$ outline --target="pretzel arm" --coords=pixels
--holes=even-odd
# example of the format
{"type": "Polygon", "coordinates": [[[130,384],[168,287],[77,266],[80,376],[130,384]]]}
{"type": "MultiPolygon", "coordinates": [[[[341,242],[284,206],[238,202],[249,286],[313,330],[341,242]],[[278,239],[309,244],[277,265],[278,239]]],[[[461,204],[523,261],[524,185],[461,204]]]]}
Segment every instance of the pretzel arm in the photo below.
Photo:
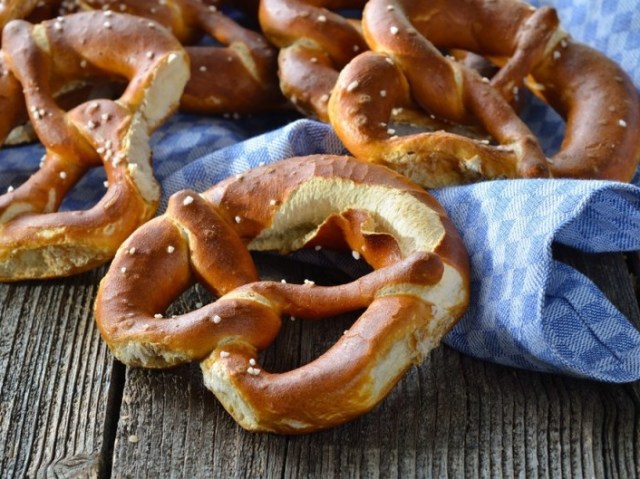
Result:
{"type": "Polygon", "coordinates": [[[8,222],[16,216],[27,212],[34,213],[49,213],[57,211],[65,195],[86,173],[87,167],[68,162],[64,158],[49,152],[43,159],[41,167],[25,182],[16,188],[10,187],[8,192],[0,197],[0,224],[8,222]]]}
{"type": "Polygon", "coordinates": [[[620,67],[600,53],[586,46],[569,39],[559,43],[547,59],[532,72],[537,84],[532,85],[533,90],[553,107],[566,119],[565,136],[559,152],[551,158],[550,169],[554,177],[599,178],[621,181],[630,181],[640,160],[640,97],[636,88],[620,67]]]}
{"type": "Polygon", "coordinates": [[[422,354],[414,349],[417,338],[425,337],[426,333],[418,324],[430,323],[432,316],[430,306],[412,298],[388,296],[375,302],[359,319],[328,351],[310,363],[288,372],[275,374],[263,370],[256,361],[257,350],[243,342],[230,342],[220,346],[201,364],[205,385],[214,392],[227,411],[248,430],[276,430],[281,433],[298,434],[339,425],[369,411],[386,395],[412,364],[420,362],[422,354]],[[401,319],[390,326],[389,317],[401,319]]]}

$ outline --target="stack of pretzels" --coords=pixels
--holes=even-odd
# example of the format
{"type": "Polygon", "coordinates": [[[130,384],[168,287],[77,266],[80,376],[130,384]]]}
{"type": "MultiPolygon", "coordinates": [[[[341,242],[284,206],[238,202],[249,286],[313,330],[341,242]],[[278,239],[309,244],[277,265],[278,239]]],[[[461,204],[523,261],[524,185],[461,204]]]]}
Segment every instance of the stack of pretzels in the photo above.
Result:
{"type": "Polygon", "coordinates": [[[412,364],[418,364],[465,312],[469,299],[469,268],[463,243],[442,208],[424,189],[498,178],[576,178],[630,181],[640,158],[640,98],[630,79],[612,60],[569,37],[551,7],[537,9],[516,0],[271,0],[227,2],[220,0],[76,0],[20,1],[0,0],[0,110],[0,144],[13,142],[30,128],[46,150],[39,169],[24,184],[12,186],[0,198],[0,282],[78,274],[113,259],[96,298],[95,315],[100,332],[115,356],[127,365],[159,368],[200,360],[205,382],[240,425],[249,430],[299,434],[339,425],[375,407],[412,364]],[[210,115],[266,112],[288,108],[331,125],[352,156],[316,155],[289,159],[236,175],[202,192],[184,190],[171,197],[167,211],[154,218],[161,193],[153,173],[149,135],[179,109],[210,115]],[[371,265],[373,272],[345,285],[326,287],[260,281],[249,251],[290,252],[305,248],[346,250],[371,265]],[[303,367],[275,375],[262,369],[259,355],[277,336],[283,314],[315,320],[362,308],[365,312],[328,352],[303,367]],[[566,136],[558,152],[548,157],[518,111],[526,90],[539,97],[566,119],[566,136]],[[65,195],[89,168],[102,165],[107,174],[103,199],[87,211],[57,211],[65,195]],[[195,282],[202,283],[218,300],[171,319],[164,316],[174,299],[195,282]],[[244,27],[227,15],[229,6],[238,7],[259,29],[244,27]],[[107,97],[96,97],[96,87],[106,85],[107,97]]]}

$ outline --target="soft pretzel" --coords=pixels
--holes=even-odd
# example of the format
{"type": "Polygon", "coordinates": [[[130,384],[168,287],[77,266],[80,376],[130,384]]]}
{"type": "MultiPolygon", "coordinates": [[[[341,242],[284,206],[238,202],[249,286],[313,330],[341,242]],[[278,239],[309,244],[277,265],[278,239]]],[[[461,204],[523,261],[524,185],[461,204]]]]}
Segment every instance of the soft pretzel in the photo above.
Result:
{"type": "Polygon", "coordinates": [[[168,0],[161,2],[154,0],[79,0],[82,8],[102,9],[128,13],[155,20],[169,28],[184,44],[190,44],[205,32],[224,46],[186,46],[191,62],[191,73],[181,101],[181,109],[189,111],[204,113],[249,113],[274,109],[283,101],[278,84],[276,51],[261,34],[241,26],[218,9],[219,1],[185,0],[168,0]]]}
{"type": "Polygon", "coordinates": [[[263,32],[272,43],[281,49],[278,57],[280,89],[298,110],[307,115],[328,122],[327,102],[337,79],[339,70],[359,53],[367,49],[357,22],[350,21],[332,10],[348,8],[362,9],[366,0],[324,0],[316,1],[294,0],[261,0],[259,10],[259,19],[263,32]]]}
{"type": "Polygon", "coordinates": [[[117,358],[130,366],[163,367],[196,360],[201,361],[205,382],[240,425],[249,430],[299,434],[338,425],[372,409],[389,391],[410,365],[418,362],[440,340],[466,308],[469,292],[469,274],[466,253],[460,238],[439,204],[424,190],[391,170],[347,157],[318,155],[288,159],[229,178],[200,195],[190,191],[179,192],[170,199],[167,212],[138,229],[121,247],[100,286],[95,305],[95,317],[103,337],[117,358]],[[369,263],[375,271],[352,283],[331,287],[259,281],[245,244],[252,250],[274,250],[283,253],[310,247],[346,248],[369,263]],[[281,375],[268,373],[260,366],[258,356],[277,336],[283,314],[315,320],[360,308],[368,308],[335,345],[315,361],[281,375]],[[220,298],[200,309],[167,319],[162,315],[171,302],[197,279],[220,298]]]}
{"type": "Polygon", "coordinates": [[[369,46],[379,54],[357,59],[342,72],[331,106],[331,121],[343,142],[354,155],[389,164],[427,186],[439,186],[479,178],[545,176],[545,164],[553,177],[600,178],[629,181],[635,170],[640,152],[640,104],[633,84],[619,67],[599,53],[570,39],[559,27],[555,11],[547,7],[537,10],[523,3],[509,0],[488,1],[420,2],[371,0],[363,12],[363,30],[369,46]],[[533,79],[533,88],[567,119],[566,135],[560,151],[545,161],[535,139],[525,126],[494,92],[498,91],[510,102],[529,72],[533,79]],[[497,147],[439,132],[397,138],[386,124],[395,102],[407,103],[408,89],[419,105],[434,114],[456,122],[465,121],[471,112],[499,143],[497,147]],[[438,49],[463,49],[480,54],[503,66],[492,80],[482,79],[466,68],[438,54],[438,49]],[[380,100],[380,91],[396,98],[380,100]],[[400,85],[401,95],[392,86],[386,87],[384,77],[390,85],[400,85]],[[393,65],[383,65],[385,55],[393,65]],[[371,97],[373,105],[362,100],[371,97]]]}
{"type": "Polygon", "coordinates": [[[144,27],[136,17],[108,12],[92,12],[72,15],[34,25],[21,20],[14,20],[5,27],[3,34],[3,51],[12,76],[23,88],[27,110],[35,131],[46,150],[40,168],[22,185],[0,196],[0,280],[7,281],[68,275],[94,267],[111,258],[119,245],[132,231],[155,213],[159,199],[159,188],[151,171],[148,135],[176,109],[181,92],[188,77],[188,60],[182,47],[166,30],[144,27]],[[52,96],[55,85],[77,79],[82,80],[105,76],[128,79],[128,85],[117,101],[97,100],[83,103],[67,113],[58,106],[52,96]],[[105,166],[108,182],[106,194],[94,207],[85,211],[56,212],[65,195],[88,169],[101,163],[105,166]]]}

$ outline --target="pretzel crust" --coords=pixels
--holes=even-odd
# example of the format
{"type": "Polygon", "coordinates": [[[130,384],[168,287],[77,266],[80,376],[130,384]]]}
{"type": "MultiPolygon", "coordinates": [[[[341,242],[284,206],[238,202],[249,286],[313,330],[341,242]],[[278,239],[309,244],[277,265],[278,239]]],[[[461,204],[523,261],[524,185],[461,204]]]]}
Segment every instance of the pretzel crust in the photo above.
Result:
{"type": "Polygon", "coordinates": [[[142,29],[135,17],[98,12],[71,15],[35,25],[16,19],[6,26],[3,35],[3,50],[12,76],[24,89],[24,96],[30,120],[45,149],[41,167],[23,184],[0,197],[0,280],[9,281],[70,275],[95,267],[111,258],[120,244],[134,229],[153,215],[157,208],[160,192],[151,170],[148,137],[177,107],[179,97],[188,75],[188,61],[182,47],[167,31],[142,29]],[[58,84],[74,79],[86,80],[104,76],[129,79],[128,87],[117,101],[97,100],[81,104],[67,113],[58,106],[52,94],[58,84]],[[108,182],[106,194],[95,206],[85,211],[56,212],[65,195],[88,169],[101,164],[105,166],[108,182]],[[101,31],[102,35],[87,37],[90,31],[101,31]]]}
{"type": "Polygon", "coordinates": [[[240,425],[248,430],[299,433],[335,426],[363,414],[382,400],[411,364],[419,363],[464,312],[469,298],[469,274],[466,253],[460,238],[439,204],[427,192],[391,170],[347,157],[320,155],[290,159],[228,179],[199,195],[185,190],[171,197],[167,212],[138,229],[122,246],[99,288],[94,313],[102,336],[118,359],[131,366],[164,367],[200,359],[206,384],[240,425]],[[274,250],[283,253],[318,246],[352,249],[374,267],[374,272],[346,285],[327,287],[259,281],[245,244],[251,250],[274,250]],[[269,374],[258,365],[258,356],[277,336],[283,314],[315,320],[366,307],[366,311],[330,350],[311,363],[283,374],[269,374]],[[197,279],[220,298],[212,304],[168,320],[161,316],[170,302],[197,279]]]}
{"type": "Polygon", "coordinates": [[[640,157],[640,100],[631,80],[616,64],[596,51],[572,40],[560,27],[555,10],[545,7],[537,10],[522,2],[507,0],[464,0],[424,2],[370,0],[363,13],[363,32],[371,49],[396,66],[382,65],[378,56],[371,55],[356,59],[343,70],[330,105],[331,122],[347,148],[356,156],[384,163],[408,175],[425,186],[440,186],[488,178],[546,176],[580,178],[596,178],[630,181],[640,157]],[[385,130],[394,102],[415,108],[408,96],[414,97],[421,108],[454,122],[466,122],[470,115],[477,118],[498,143],[498,148],[442,131],[399,137],[385,130]],[[561,114],[567,121],[565,137],[559,152],[548,159],[544,158],[535,138],[504,101],[514,103],[525,79],[531,89],[561,114]],[[492,80],[482,79],[463,66],[440,55],[436,49],[460,49],[482,55],[502,67],[492,80]],[[379,96],[381,90],[398,95],[381,102],[379,96]],[[373,99],[370,105],[362,99],[367,95],[373,99]]]}

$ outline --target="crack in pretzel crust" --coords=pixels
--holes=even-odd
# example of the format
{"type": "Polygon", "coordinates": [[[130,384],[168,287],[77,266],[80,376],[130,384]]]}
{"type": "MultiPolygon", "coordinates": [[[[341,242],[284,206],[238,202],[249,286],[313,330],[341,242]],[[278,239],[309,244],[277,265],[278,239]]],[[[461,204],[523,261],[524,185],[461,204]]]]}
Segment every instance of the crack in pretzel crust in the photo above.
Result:
{"type": "Polygon", "coordinates": [[[335,426],[365,413],[382,400],[410,366],[419,363],[466,310],[469,294],[469,269],[463,243],[440,205],[422,188],[389,169],[342,156],[317,155],[286,160],[249,171],[219,183],[200,195],[186,190],[172,196],[166,213],[142,226],[122,245],[100,286],[95,305],[96,323],[114,355],[128,366],[166,367],[189,361],[200,361],[206,385],[241,426],[252,431],[303,433],[335,426]],[[259,280],[248,249],[267,249],[283,253],[315,246],[351,250],[374,267],[373,272],[347,284],[328,287],[307,283],[301,285],[259,280]],[[315,321],[364,308],[365,312],[325,354],[308,364],[281,374],[268,373],[259,364],[259,355],[278,335],[283,314],[315,321]],[[197,280],[218,297],[216,301],[196,310],[170,318],[163,317],[172,300],[197,280]]]}
{"type": "Polygon", "coordinates": [[[190,77],[181,99],[181,110],[212,114],[242,114],[273,110],[281,106],[285,102],[278,85],[276,49],[269,44],[261,34],[241,26],[220,10],[222,1],[183,0],[167,0],[160,3],[156,0],[80,0],[80,7],[84,9],[99,9],[126,13],[153,20],[170,29],[185,46],[191,65],[190,77]],[[192,45],[205,33],[210,36],[222,46],[196,46],[192,45]]]}
{"type": "Polygon", "coordinates": [[[364,35],[372,51],[356,57],[341,72],[329,106],[330,121],[348,150],[357,157],[388,165],[427,187],[464,183],[485,178],[553,177],[592,178],[630,181],[640,158],[640,98],[630,79],[615,63],[596,51],[571,39],[560,26],[555,10],[549,7],[537,9],[519,1],[501,0],[464,0],[421,2],[406,0],[370,0],[364,8],[362,26],[364,35]],[[567,122],[564,140],[558,153],[546,159],[536,138],[512,108],[524,84],[562,115],[567,122]],[[408,135],[397,134],[394,113],[403,109],[413,111],[415,116],[431,114],[455,123],[463,123],[475,118],[497,143],[465,137],[445,131],[424,132],[408,135]],[[440,50],[464,51],[482,56],[501,68],[490,80],[463,64],[441,54],[440,50]]]}
{"type": "Polygon", "coordinates": [[[138,226],[152,217],[157,208],[160,192],[150,164],[149,134],[176,110],[181,92],[188,78],[188,60],[182,46],[166,31],[141,27],[136,18],[107,12],[91,12],[71,15],[35,25],[16,19],[5,27],[3,34],[3,54],[11,84],[24,85],[24,103],[34,129],[46,151],[39,169],[23,184],[0,197],[0,281],[66,276],[90,269],[110,259],[123,240],[138,226]],[[92,82],[97,78],[126,79],[128,84],[121,97],[114,101],[102,99],[85,102],[66,112],[57,104],[53,93],[68,82],[76,80],[92,82]],[[104,164],[108,182],[106,193],[96,205],[85,211],[57,211],[65,195],[90,168],[104,164]]]}

